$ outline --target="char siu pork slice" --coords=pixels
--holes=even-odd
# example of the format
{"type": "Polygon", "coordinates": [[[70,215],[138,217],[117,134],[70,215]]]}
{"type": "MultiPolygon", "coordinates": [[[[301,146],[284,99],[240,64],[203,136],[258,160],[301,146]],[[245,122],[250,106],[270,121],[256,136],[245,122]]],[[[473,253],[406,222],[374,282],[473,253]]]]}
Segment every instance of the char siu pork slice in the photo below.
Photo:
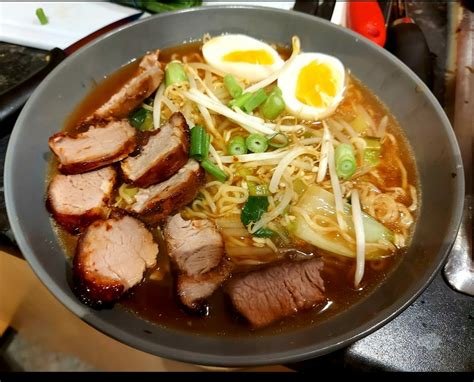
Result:
{"type": "Polygon", "coordinates": [[[121,168],[126,182],[131,183],[136,186],[145,188],[168,179],[187,163],[189,155],[189,129],[184,117],[181,113],[175,113],[171,117],[168,123],[161,127],[156,134],[150,136],[145,146],[143,146],[139,155],[127,158],[121,164],[121,168]]]}
{"type": "Polygon", "coordinates": [[[128,212],[135,214],[142,220],[150,224],[155,224],[163,222],[167,216],[183,207],[189,203],[197,196],[199,189],[203,184],[205,179],[203,171],[197,161],[189,160],[186,165],[179,170],[174,176],[163,182],[144,189],[140,189],[135,196],[135,202],[126,208],[128,212]]]}
{"type": "Polygon", "coordinates": [[[70,135],[63,133],[58,133],[49,138],[49,146],[59,160],[59,167],[60,171],[66,174],[76,174],[85,172],[105,166],[123,159],[135,149],[136,143],[135,135],[136,131],[127,121],[124,120],[111,122],[102,127],[96,126],[90,126],[87,131],[74,135],[70,135]]]}
{"type": "Polygon", "coordinates": [[[199,311],[203,306],[206,300],[230,277],[232,268],[230,262],[225,259],[223,259],[218,266],[206,273],[194,276],[189,276],[184,273],[180,273],[177,278],[177,293],[179,298],[183,305],[193,311],[199,311]]]}
{"type": "Polygon", "coordinates": [[[175,267],[177,275],[177,294],[183,304],[191,310],[199,310],[206,299],[214,293],[230,275],[231,269],[230,265],[224,257],[224,245],[223,240],[214,223],[208,219],[190,220],[184,220],[179,213],[168,219],[164,231],[164,235],[168,253],[175,267]]]}
{"type": "Polygon", "coordinates": [[[179,213],[168,219],[164,234],[169,256],[180,271],[190,276],[195,276],[205,274],[218,265],[223,257],[224,253],[224,244],[221,235],[212,221],[206,219],[192,220],[184,220],[179,213]]]}
{"type": "Polygon", "coordinates": [[[231,301],[236,310],[250,322],[254,327],[258,328],[266,326],[273,322],[294,314],[299,311],[311,308],[324,300],[324,282],[320,275],[324,263],[319,258],[310,260],[274,265],[264,270],[252,272],[242,277],[231,281],[227,287],[227,291],[230,296],[231,301]]]}
{"type": "Polygon", "coordinates": [[[142,281],[145,270],[155,265],[158,252],[158,247],[152,236],[143,223],[130,216],[124,216],[104,220],[100,220],[91,224],[85,232],[78,245],[73,265],[75,292],[84,303],[94,306],[99,306],[103,304],[109,304],[117,300],[128,290],[142,281]]]}
{"type": "Polygon", "coordinates": [[[97,219],[105,217],[109,210],[107,203],[111,196],[116,180],[116,171],[111,167],[107,167],[102,169],[82,174],[72,175],[66,175],[58,174],[54,176],[50,183],[48,188],[47,207],[57,222],[71,233],[76,233],[97,219]]]}
{"type": "Polygon", "coordinates": [[[160,54],[158,50],[144,56],[140,63],[136,73],[131,79],[124,84],[120,90],[116,93],[105,103],[90,116],[86,120],[92,121],[108,119],[125,118],[156,90],[161,83],[163,78],[163,72],[158,58],[160,54]]]}

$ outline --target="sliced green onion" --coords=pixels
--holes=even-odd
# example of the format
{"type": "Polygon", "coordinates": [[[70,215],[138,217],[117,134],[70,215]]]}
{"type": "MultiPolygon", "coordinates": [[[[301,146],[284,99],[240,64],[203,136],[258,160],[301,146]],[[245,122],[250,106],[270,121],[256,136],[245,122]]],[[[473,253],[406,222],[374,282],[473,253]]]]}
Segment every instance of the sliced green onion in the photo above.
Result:
{"type": "Polygon", "coordinates": [[[242,109],[243,105],[252,97],[252,93],[245,93],[243,94],[237,98],[230,101],[228,105],[230,108],[237,107],[241,109],[242,109]]]}
{"type": "Polygon", "coordinates": [[[191,130],[190,156],[191,157],[199,161],[202,161],[207,159],[209,151],[210,136],[206,132],[205,128],[199,125],[195,125],[191,130]]]}
{"type": "Polygon", "coordinates": [[[273,135],[268,139],[268,144],[270,147],[277,148],[283,148],[288,146],[289,144],[289,139],[285,134],[281,133],[277,133],[273,135]]]}
{"type": "Polygon", "coordinates": [[[245,112],[249,113],[251,112],[258,107],[267,100],[268,97],[263,89],[258,90],[252,94],[251,98],[250,98],[244,103],[243,108],[245,112]]]}
{"type": "Polygon", "coordinates": [[[146,110],[142,108],[138,108],[130,114],[128,119],[129,119],[130,124],[137,129],[141,130],[141,127],[145,121],[146,118],[148,113],[147,110],[146,110]]]}
{"type": "Polygon", "coordinates": [[[337,146],[335,150],[335,156],[336,172],[339,178],[341,178],[345,180],[351,177],[354,173],[356,169],[356,160],[354,150],[352,145],[343,143],[337,146]]]}
{"type": "Polygon", "coordinates": [[[213,163],[211,162],[207,159],[201,161],[201,165],[204,170],[211,175],[221,182],[225,182],[225,181],[228,177],[228,175],[222,170],[213,163]]]}
{"type": "Polygon", "coordinates": [[[285,103],[281,95],[275,93],[271,93],[267,99],[260,109],[261,112],[264,118],[269,120],[273,120],[279,116],[285,109],[285,103]]]}
{"type": "Polygon", "coordinates": [[[243,155],[247,153],[247,146],[246,146],[244,137],[240,136],[237,136],[230,140],[228,147],[228,155],[243,155]]]}
{"type": "Polygon", "coordinates": [[[43,8],[37,8],[36,11],[36,15],[41,25],[45,25],[48,24],[48,19],[44,12],[43,8]]]}
{"type": "Polygon", "coordinates": [[[248,149],[249,150],[254,153],[262,153],[266,151],[268,147],[268,141],[263,135],[257,134],[250,134],[246,139],[246,145],[248,149]]]}
{"type": "Polygon", "coordinates": [[[176,62],[171,62],[166,66],[165,73],[165,86],[167,87],[171,85],[187,82],[188,80],[184,70],[181,64],[176,62]]]}
{"type": "Polygon", "coordinates": [[[247,184],[250,196],[269,196],[269,194],[268,185],[255,183],[256,182],[247,181],[247,184]]]}
{"type": "Polygon", "coordinates": [[[238,83],[234,76],[230,75],[226,75],[224,78],[224,85],[229,93],[232,97],[234,99],[235,99],[242,95],[243,90],[241,86],[238,83]]]}
{"type": "Polygon", "coordinates": [[[275,94],[281,96],[282,96],[282,92],[280,88],[278,86],[274,86],[270,92],[270,96],[271,94],[275,94]]]}

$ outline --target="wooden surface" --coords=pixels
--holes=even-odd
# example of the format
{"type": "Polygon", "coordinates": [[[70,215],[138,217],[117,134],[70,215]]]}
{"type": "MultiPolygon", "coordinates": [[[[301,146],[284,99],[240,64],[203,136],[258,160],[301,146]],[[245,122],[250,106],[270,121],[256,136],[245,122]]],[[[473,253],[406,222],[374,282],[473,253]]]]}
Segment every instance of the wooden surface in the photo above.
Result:
{"type": "MultiPolygon", "coordinates": [[[[74,356],[99,370],[110,371],[202,371],[208,368],[177,362],[157,357],[140,351],[125,345],[99,332],[75,316],[60,303],[46,288],[34,274],[26,262],[3,251],[0,251],[0,335],[8,326],[12,327],[31,343],[40,344],[50,351],[74,356]]],[[[265,371],[291,371],[283,366],[273,366],[246,370],[265,371]]]]}

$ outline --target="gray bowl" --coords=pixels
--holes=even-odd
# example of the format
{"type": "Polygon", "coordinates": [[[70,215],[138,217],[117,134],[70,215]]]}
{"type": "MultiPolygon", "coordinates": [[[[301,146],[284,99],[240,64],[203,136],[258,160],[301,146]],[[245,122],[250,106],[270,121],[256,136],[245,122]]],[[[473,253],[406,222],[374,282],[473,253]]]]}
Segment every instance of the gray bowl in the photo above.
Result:
{"type": "Polygon", "coordinates": [[[429,283],[442,264],[453,243],[460,221],[464,192],[463,173],[459,149],[449,122],[439,104],[424,84],[403,64],[384,50],[355,34],[317,18],[299,13],[256,7],[227,6],[195,9],[160,15],[140,21],[111,33],[88,45],[67,59],[48,76],[31,97],[18,119],[11,137],[6,158],[5,185],[7,211],[14,234],[24,255],[37,275],[59,300],[78,316],[99,330],[120,341],[144,351],[164,357],[192,363],[221,366],[259,365],[297,361],[329,353],[367,335],[392,319],[411,303],[429,283]],[[44,206],[48,151],[47,138],[61,129],[67,116],[79,102],[103,77],[151,49],[172,46],[201,38],[205,32],[215,36],[224,32],[245,33],[270,42],[289,43],[292,35],[300,35],[303,50],[323,52],[336,56],[386,104],[400,122],[414,150],[422,191],[422,204],[412,244],[397,269],[367,298],[338,315],[319,325],[272,336],[261,337],[227,338],[190,334],[156,326],[120,309],[96,311],[81,304],[72,293],[68,283],[68,265],[51,226],[48,214],[44,206]]]}

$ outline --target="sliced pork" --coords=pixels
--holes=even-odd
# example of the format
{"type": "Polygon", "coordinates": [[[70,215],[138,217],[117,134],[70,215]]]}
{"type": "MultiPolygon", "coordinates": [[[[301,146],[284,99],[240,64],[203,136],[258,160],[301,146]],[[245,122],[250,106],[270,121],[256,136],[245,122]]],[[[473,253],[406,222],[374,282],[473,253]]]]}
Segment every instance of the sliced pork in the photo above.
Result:
{"type": "Polygon", "coordinates": [[[100,220],[93,223],[86,230],[78,245],[73,267],[74,274],[75,292],[84,303],[95,306],[112,303],[122,296],[125,292],[142,281],[145,270],[155,265],[158,252],[158,247],[152,236],[143,223],[129,216],[123,216],[104,220],[100,220]]]}
{"type": "Polygon", "coordinates": [[[206,273],[195,276],[189,276],[184,273],[179,274],[177,280],[177,293],[179,298],[183,305],[193,311],[200,311],[208,298],[230,277],[232,268],[230,262],[224,259],[223,259],[218,266],[206,273]]]}
{"type": "Polygon", "coordinates": [[[135,135],[136,131],[126,120],[110,122],[104,126],[90,126],[87,131],[73,135],[69,135],[65,133],[58,133],[49,138],[49,145],[51,149],[58,158],[60,171],[66,174],[77,174],[100,168],[123,159],[135,149],[136,143],[135,135]]]}
{"type": "Polygon", "coordinates": [[[179,213],[169,218],[164,231],[164,235],[169,255],[172,260],[180,271],[190,276],[202,275],[214,268],[220,263],[224,253],[224,245],[223,240],[214,223],[208,219],[190,220],[184,220],[179,213]]]}
{"type": "Polygon", "coordinates": [[[149,138],[146,144],[141,150],[139,155],[127,158],[121,164],[122,173],[127,183],[131,183],[138,187],[145,188],[168,179],[187,163],[189,155],[189,129],[184,117],[181,113],[175,113],[171,117],[168,123],[161,127],[157,132],[149,138]]]}
{"type": "Polygon", "coordinates": [[[166,217],[189,203],[197,196],[200,187],[204,184],[205,178],[204,173],[197,161],[189,160],[174,176],[163,182],[144,189],[140,189],[135,196],[135,202],[126,208],[130,213],[135,214],[145,221],[150,224],[156,224],[164,221],[166,217]]]}
{"type": "Polygon", "coordinates": [[[116,180],[116,171],[111,167],[107,167],[102,169],[82,174],[72,175],[66,175],[58,174],[54,176],[50,183],[48,188],[47,207],[57,222],[71,233],[76,233],[94,221],[98,219],[106,217],[109,211],[107,203],[110,199],[116,180]]]}
{"type": "Polygon", "coordinates": [[[183,304],[191,310],[199,310],[207,298],[214,293],[230,275],[231,269],[230,265],[224,257],[224,242],[214,223],[208,219],[184,220],[179,213],[168,219],[164,232],[164,236],[168,252],[177,273],[177,294],[183,304]]]}
{"type": "Polygon", "coordinates": [[[320,275],[324,263],[319,258],[310,260],[274,265],[264,270],[252,272],[240,278],[231,281],[227,288],[232,303],[236,310],[250,322],[256,328],[263,327],[283,318],[294,314],[302,310],[308,309],[324,301],[324,282],[320,275]]]}
{"type": "Polygon", "coordinates": [[[136,73],[131,79],[124,84],[120,90],[116,93],[105,103],[90,116],[86,120],[97,120],[125,118],[156,90],[161,83],[163,78],[163,73],[160,63],[158,59],[159,55],[159,50],[144,56],[140,63],[136,73]]]}

